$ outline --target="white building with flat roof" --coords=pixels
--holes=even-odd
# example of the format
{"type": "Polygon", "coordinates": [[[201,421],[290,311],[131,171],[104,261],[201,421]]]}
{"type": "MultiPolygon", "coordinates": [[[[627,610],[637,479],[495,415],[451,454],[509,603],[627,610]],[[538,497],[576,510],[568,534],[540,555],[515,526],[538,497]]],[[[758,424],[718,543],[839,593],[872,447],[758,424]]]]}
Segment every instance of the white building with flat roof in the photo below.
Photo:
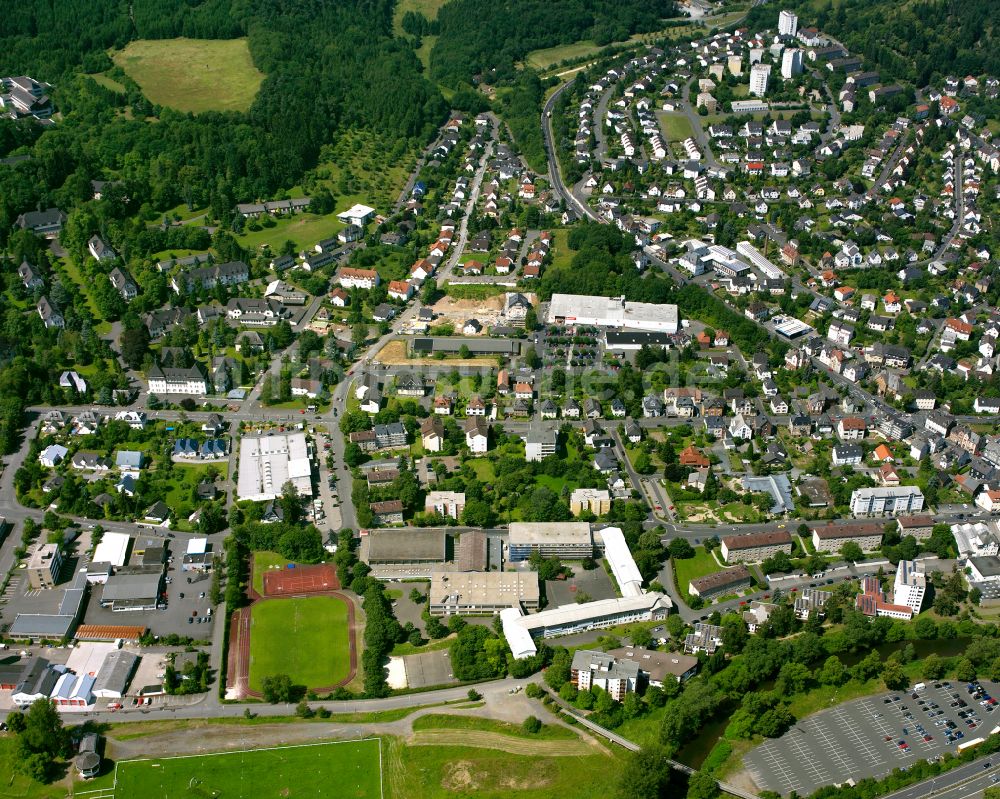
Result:
{"type": "Polygon", "coordinates": [[[763,97],[766,93],[768,86],[771,69],[770,65],[760,64],[754,64],[751,69],[750,76],[749,93],[756,97],[763,97]]]}
{"type": "Polygon", "coordinates": [[[611,569],[622,595],[626,597],[637,596],[643,594],[642,585],[643,579],[635,563],[621,529],[616,527],[609,527],[600,531],[599,535],[604,545],[604,551],[605,557],[611,569]]]}
{"type": "Polygon", "coordinates": [[[629,302],[620,297],[613,298],[584,295],[554,294],[549,304],[548,321],[553,324],[584,325],[613,328],[655,331],[673,334],[679,330],[678,310],[676,305],[629,302]]]}
{"type": "Polygon", "coordinates": [[[523,606],[528,609],[538,609],[540,592],[537,572],[532,571],[492,571],[488,572],[431,572],[429,595],[429,611],[433,616],[455,615],[495,615],[508,608],[523,606]]]}
{"type": "Polygon", "coordinates": [[[785,273],[769,260],[755,247],[748,241],[739,241],[736,246],[736,252],[740,254],[743,258],[764,275],[768,279],[784,280],[786,277],[785,273]]]}
{"type": "Polygon", "coordinates": [[[905,605],[911,608],[915,616],[920,613],[926,590],[926,577],[923,564],[915,560],[901,560],[898,565],[894,583],[893,602],[898,605],[905,605]]]}
{"type": "Polygon", "coordinates": [[[799,48],[788,48],[782,53],[781,74],[783,79],[788,80],[802,73],[803,69],[802,52],[799,48]]]}
{"type": "Polygon", "coordinates": [[[356,225],[362,228],[375,215],[375,209],[361,204],[356,204],[348,210],[337,215],[338,219],[348,225],[356,225]]]}
{"type": "Polygon", "coordinates": [[[239,500],[268,501],[280,496],[285,482],[291,482],[300,496],[312,497],[311,466],[305,434],[301,432],[289,432],[257,437],[244,437],[241,442],[237,490],[239,500]]]}
{"type": "Polygon", "coordinates": [[[511,562],[526,560],[533,551],[537,551],[544,557],[557,557],[569,560],[581,560],[593,556],[594,543],[590,524],[586,522],[514,522],[509,525],[508,532],[509,558],[511,562]]]}
{"type": "Polygon", "coordinates": [[[601,629],[641,621],[663,620],[667,616],[672,606],[671,600],[663,594],[652,592],[637,596],[608,599],[579,604],[564,605],[529,615],[515,615],[521,612],[516,609],[501,611],[504,634],[516,658],[530,657],[537,651],[533,644],[529,650],[524,632],[531,638],[550,638],[593,629],[601,629]]]}
{"type": "Polygon", "coordinates": [[[91,563],[108,563],[117,568],[121,568],[125,564],[131,539],[129,534],[113,532],[104,532],[99,543],[95,549],[91,563]]]}
{"type": "Polygon", "coordinates": [[[787,10],[782,10],[779,15],[778,24],[778,29],[779,35],[786,36],[796,36],[798,27],[798,17],[794,12],[787,10]]]}

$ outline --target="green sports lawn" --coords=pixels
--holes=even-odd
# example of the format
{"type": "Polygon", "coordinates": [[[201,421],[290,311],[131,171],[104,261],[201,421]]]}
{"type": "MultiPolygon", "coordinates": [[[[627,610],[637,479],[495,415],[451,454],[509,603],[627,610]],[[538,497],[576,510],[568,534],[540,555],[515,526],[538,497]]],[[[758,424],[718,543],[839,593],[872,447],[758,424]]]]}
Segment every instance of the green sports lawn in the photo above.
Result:
{"type": "Polygon", "coordinates": [[[310,797],[342,797],[346,799],[381,799],[381,745],[378,738],[195,756],[120,762],[117,767],[114,799],[294,799],[310,797]]]}
{"type": "Polygon", "coordinates": [[[327,596],[262,600],[252,606],[249,683],[251,690],[260,691],[265,677],[280,674],[289,674],[293,683],[313,689],[330,687],[346,678],[350,671],[348,608],[343,599],[327,596]]]}

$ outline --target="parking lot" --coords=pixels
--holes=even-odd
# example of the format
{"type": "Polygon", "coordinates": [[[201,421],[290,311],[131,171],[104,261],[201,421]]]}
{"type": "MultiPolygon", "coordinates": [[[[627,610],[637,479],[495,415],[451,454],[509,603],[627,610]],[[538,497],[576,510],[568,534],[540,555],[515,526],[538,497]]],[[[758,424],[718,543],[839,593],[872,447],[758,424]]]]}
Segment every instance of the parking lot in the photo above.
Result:
{"type": "MultiPolygon", "coordinates": [[[[170,561],[167,565],[166,574],[170,581],[165,587],[167,595],[167,607],[159,610],[122,612],[116,612],[100,606],[101,586],[92,586],[83,621],[87,624],[104,625],[138,624],[147,626],[157,635],[175,634],[209,642],[212,638],[213,619],[208,614],[210,603],[208,596],[211,584],[211,572],[182,572],[182,561],[189,535],[180,535],[166,540],[170,561]]],[[[153,533],[145,534],[140,533],[137,537],[135,546],[160,543],[159,536],[153,533]]],[[[217,534],[209,538],[213,551],[221,551],[222,534],[217,534]]]]}
{"type": "Polygon", "coordinates": [[[822,786],[870,776],[881,777],[898,767],[905,767],[921,759],[933,759],[947,751],[956,752],[960,744],[988,735],[1000,720],[1000,713],[983,707],[980,703],[995,695],[997,685],[981,680],[982,694],[971,694],[966,684],[958,682],[926,683],[924,689],[882,693],[844,704],[812,716],[796,724],[782,738],[770,740],[755,749],[744,758],[744,764],[758,787],[785,795],[793,791],[806,796],[822,786]]]}

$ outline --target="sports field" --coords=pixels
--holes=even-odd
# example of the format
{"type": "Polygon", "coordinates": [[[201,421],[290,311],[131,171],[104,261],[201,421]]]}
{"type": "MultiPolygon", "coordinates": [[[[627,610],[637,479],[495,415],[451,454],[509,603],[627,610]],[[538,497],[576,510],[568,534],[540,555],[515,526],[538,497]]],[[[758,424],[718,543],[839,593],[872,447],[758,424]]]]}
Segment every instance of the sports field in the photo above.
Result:
{"type": "Polygon", "coordinates": [[[343,797],[347,799],[382,799],[381,744],[379,738],[192,756],[118,762],[114,792],[102,795],[108,799],[230,799],[302,799],[308,797],[343,797]]]}
{"type": "Polygon", "coordinates": [[[260,691],[265,677],[278,674],[288,674],[294,684],[306,686],[311,689],[330,688],[349,677],[351,667],[348,616],[348,607],[345,600],[330,595],[301,598],[263,600],[253,605],[251,611],[249,685],[251,690],[260,691]]]}
{"type": "Polygon", "coordinates": [[[249,108],[263,79],[263,75],[252,63],[246,39],[218,40],[201,40],[179,38],[167,40],[135,40],[123,50],[112,54],[113,60],[138,84],[148,99],[156,104],[182,111],[197,113],[207,111],[244,111],[249,108]]]}

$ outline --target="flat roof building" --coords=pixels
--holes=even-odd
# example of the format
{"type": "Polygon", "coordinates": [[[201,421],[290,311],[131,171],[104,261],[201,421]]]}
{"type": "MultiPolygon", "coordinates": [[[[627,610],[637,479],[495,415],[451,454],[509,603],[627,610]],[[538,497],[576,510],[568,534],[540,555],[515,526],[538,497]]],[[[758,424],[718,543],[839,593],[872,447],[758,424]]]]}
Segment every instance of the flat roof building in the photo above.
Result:
{"type": "Polygon", "coordinates": [[[644,649],[628,646],[609,650],[607,654],[621,660],[630,660],[638,665],[641,677],[651,686],[660,687],[668,680],[684,682],[696,673],[699,662],[697,658],[679,653],[644,649]]]}
{"type": "Polygon", "coordinates": [[[537,551],[544,557],[557,557],[569,560],[581,560],[593,556],[593,541],[590,524],[586,522],[538,522],[528,523],[514,522],[509,525],[509,559],[513,562],[525,560],[529,557],[532,551],[537,551]]]}
{"type": "Polygon", "coordinates": [[[599,535],[603,543],[605,557],[611,569],[623,597],[640,596],[643,592],[642,586],[643,580],[637,567],[621,529],[616,527],[600,530],[599,535]]]}
{"type": "Polygon", "coordinates": [[[102,536],[100,542],[95,549],[92,561],[94,563],[107,563],[116,568],[121,568],[127,562],[128,550],[131,538],[127,533],[105,532],[102,536]]]}
{"type": "Polygon", "coordinates": [[[434,528],[428,529],[411,528],[407,529],[385,529],[371,530],[362,536],[360,558],[371,566],[377,565],[414,563],[443,563],[446,559],[446,535],[444,530],[434,528]]]}
{"type": "Polygon", "coordinates": [[[312,497],[311,466],[305,434],[301,432],[291,432],[258,437],[244,437],[241,442],[237,491],[240,500],[266,501],[274,499],[282,493],[282,489],[286,482],[291,482],[300,496],[312,497]]]}
{"type": "Polygon", "coordinates": [[[607,489],[579,488],[573,491],[570,496],[570,510],[575,517],[584,512],[590,512],[597,516],[601,516],[610,512],[611,506],[611,498],[610,493],[607,489]]]}
{"type": "Polygon", "coordinates": [[[163,585],[163,570],[124,573],[120,572],[112,576],[104,586],[100,602],[101,606],[117,612],[124,611],[139,611],[156,609],[163,585]]]}
{"type": "Polygon", "coordinates": [[[565,294],[553,294],[549,306],[548,321],[555,324],[584,325],[622,329],[629,329],[674,334],[680,329],[677,305],[642,303],[625,301],[623,297],[605,297],[565,294]]]}
{"type": "Polygon", "coordinates": [[[38,544],[31,552],[28,559],[26,568],[29,584],[32,589],[46,589],[53,588],[58,581],[63,559],[59,544],[42,542],[38,544]]]}
{"type": "Polygon", "coordinates": [[[917,486],[898,486],[896,487],[879,487],[855,489],[852,494],[850,505],[851,511],[855,516],[868,515],[883,515],[910,514],[923,510],[924,500],[923,494],[917,486]]]}
{"type": "Polygon", "coordinates": [[[429,594],[429,611],[434,616],[455,615],[494,615],[507,608],[521,606],[527,609],[538,609],[540,594],[537,573],[532,571],[503,572],[493,571],[489,572],[432,572],[429,594]]]}
{"type": "Polygon", "coordinates": [[[637,691],[639,680],[639,665],[630,659],[619,659],[608,653],[592,650],[581,649],[574,653],[571,665],[571,680],[577,689],[583,691],[598,687],[608,692],[615,701],[623,701],[625,694],[637,691]]]}
{"type": "Polygon", "coordinates": [[[515,656],[520,659],[535,654],[536,650],[533,644],[529,650],[524,632],[531,638],[550,638],[593,629],[600,629],[640,621],[663,620],[672,608],[672,601],[663,594],[651,592],[639,596],[608,599],[579,604],[568,604],[529,615],[518,615],[520,610],[510,609],[501,612],[505,636],[515,656]]]}

